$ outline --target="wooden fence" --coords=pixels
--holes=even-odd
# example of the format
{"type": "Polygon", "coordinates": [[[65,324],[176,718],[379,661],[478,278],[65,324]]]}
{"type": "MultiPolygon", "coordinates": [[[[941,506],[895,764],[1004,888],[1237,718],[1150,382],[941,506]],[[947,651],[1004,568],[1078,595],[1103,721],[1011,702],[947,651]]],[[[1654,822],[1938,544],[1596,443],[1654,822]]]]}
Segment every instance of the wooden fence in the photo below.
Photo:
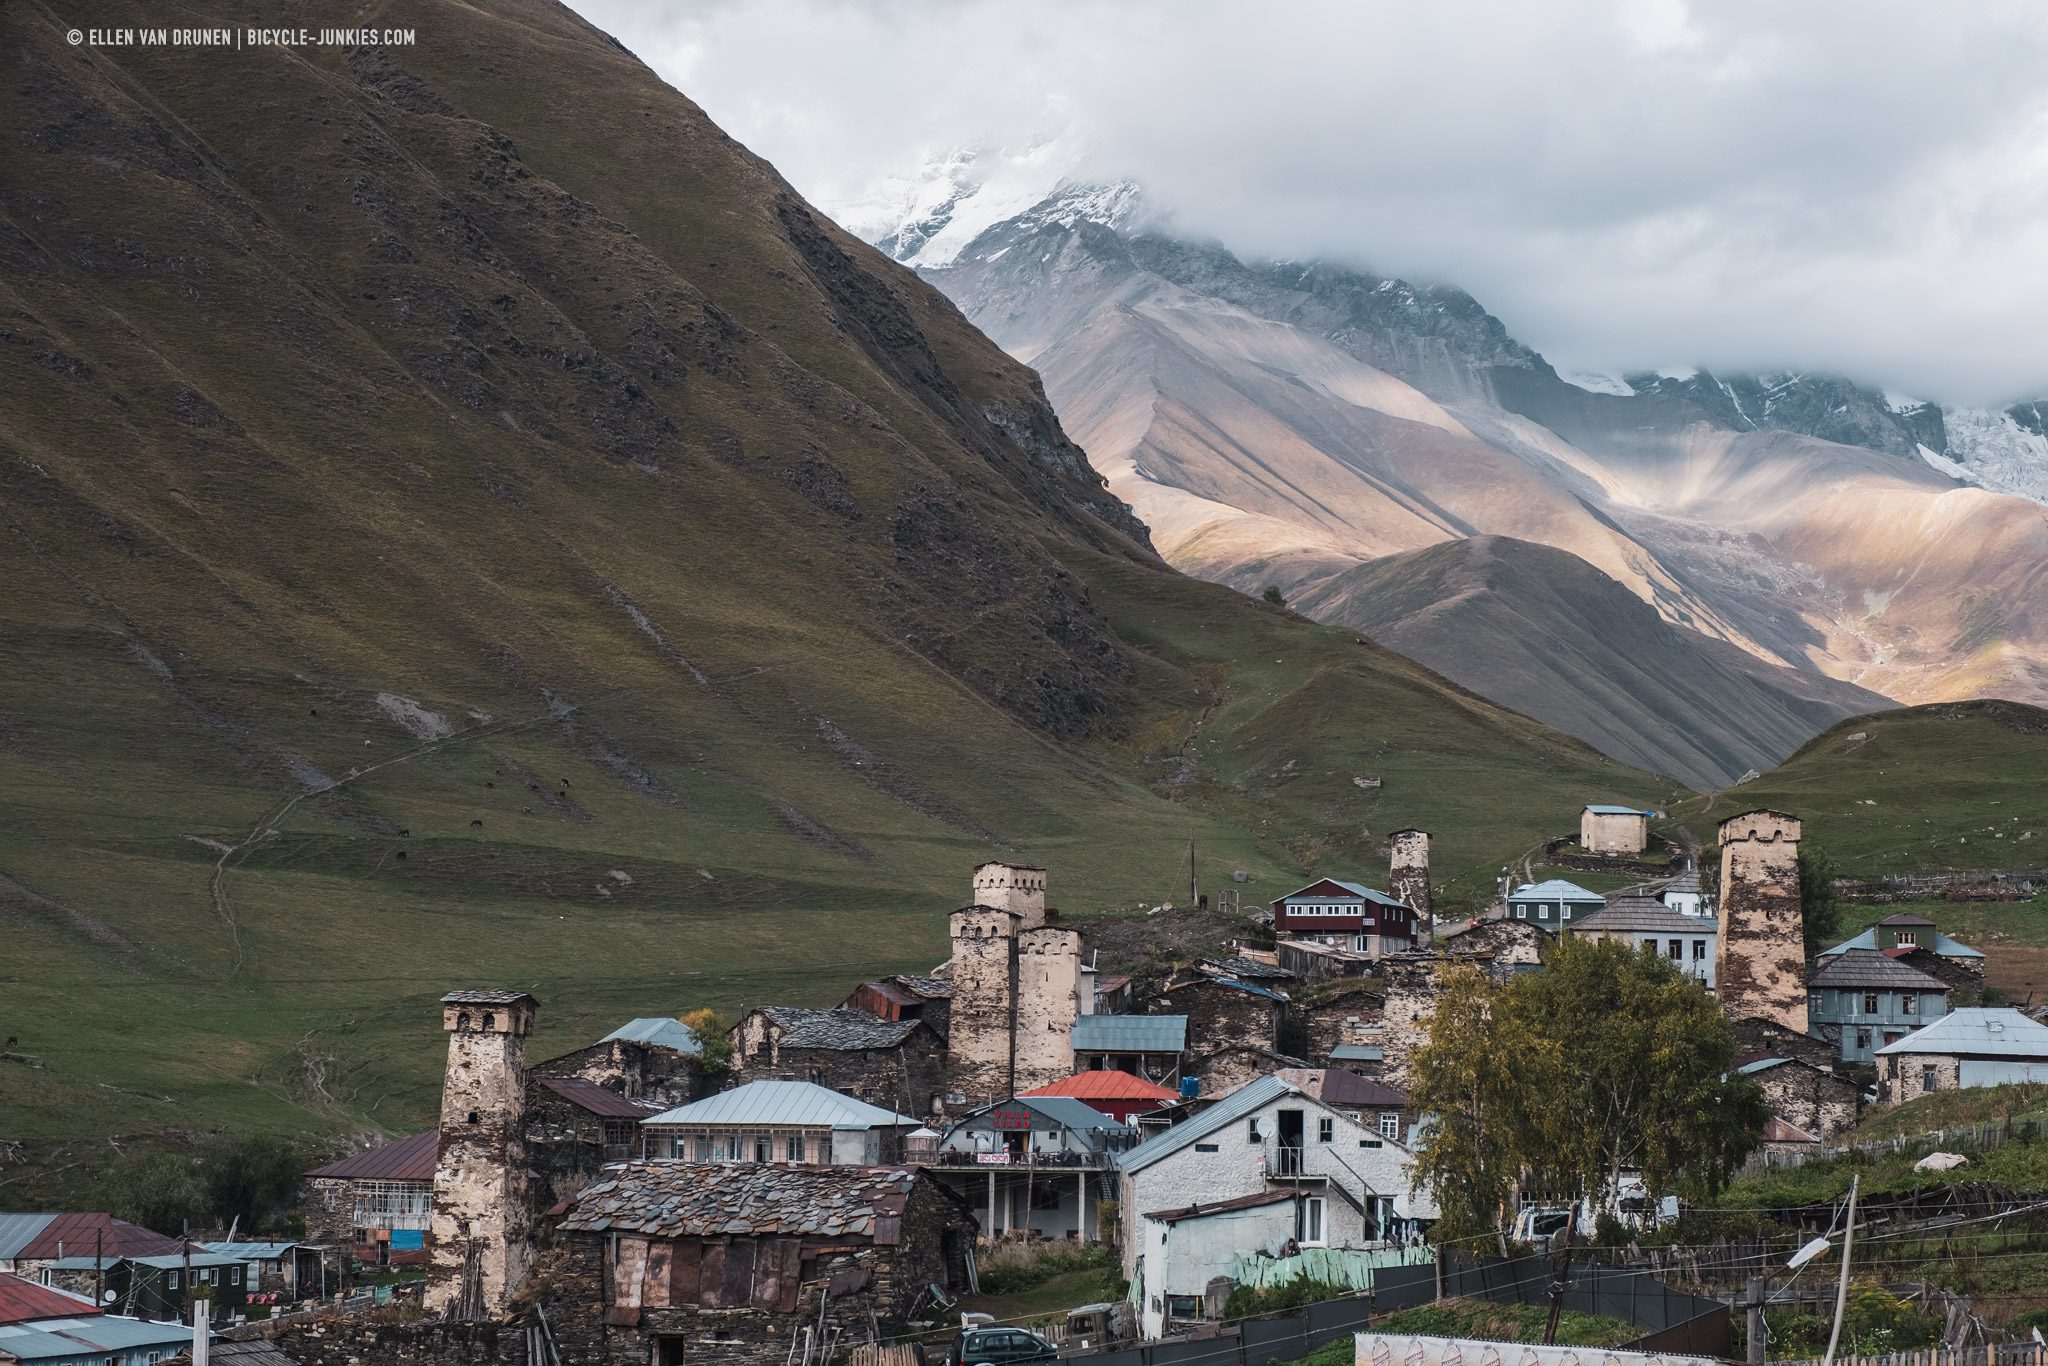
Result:
{"type": "MultiPolygon", "coordinates": [[[[1959,1349],[1935,1348],[1877,1356],[1836,1356],[1834,1366],[2048,1366],[2048,1346],[2033,1342],[2017,1342],[1959,1349]]],[[[1774,1362],[1771,1366],[1823,1366],[1818,1359],[1794,1362],[1774,1362]]]]}
{"type": "MultiPolygon", "coordinates": [[[[1830,1160],[1851,1155],[1867,1158],[1887,1156],[1911,1149],[1956,1150],[1979,1153],[1992,1151],[2011,1141],[2033,1141],[2048,1133],[2048,1124],[2040,1120],[1982,1122],[1933,1132],[1903,1135],[1887,1140],[1877,1140],[1810,1151],[1799,1151],[1755,1154],[1743,1168],[1743,1175],[1780,1167],[1798,1167],[1814,1161],[1830,1160]]],[[[2039,1089],[2048,1095],[2048,1085],[2039,1089]]]]}

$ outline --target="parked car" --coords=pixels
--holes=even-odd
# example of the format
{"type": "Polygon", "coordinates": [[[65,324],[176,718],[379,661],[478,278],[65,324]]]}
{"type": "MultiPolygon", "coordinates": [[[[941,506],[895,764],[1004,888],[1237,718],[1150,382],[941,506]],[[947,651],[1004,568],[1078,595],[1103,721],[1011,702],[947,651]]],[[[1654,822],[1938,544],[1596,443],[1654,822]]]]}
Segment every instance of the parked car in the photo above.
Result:
{"type": "Polygon", "coordinates": [[[1058,1355],[1057,1348],[1050,1340],[1027,1330],[1007,1327],[970,1328],[957,1336],[948,1356],[949,1366],[1012,1366],[1016,1363],[1054,1362],[1058,1355]]]}

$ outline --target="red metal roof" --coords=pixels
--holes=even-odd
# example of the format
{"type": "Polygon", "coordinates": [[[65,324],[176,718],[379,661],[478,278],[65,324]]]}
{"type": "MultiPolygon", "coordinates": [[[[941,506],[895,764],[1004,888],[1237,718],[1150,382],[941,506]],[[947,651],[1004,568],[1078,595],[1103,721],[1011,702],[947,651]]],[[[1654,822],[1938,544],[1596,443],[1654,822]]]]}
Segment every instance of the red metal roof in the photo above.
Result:
{"type": "Polygon", "coordinates": [[[1409,1097],[1405,1092],[1347,1069],[1329,1068],[1324,1071],[1318,1098],[1332,1106],[1352,1106],[1398,1109],[1408,1107],[1409,1097]]]}
{"type": "Polygon", "coordinates": [[[437,1129],[382,1145],[306,1172],[307,1177],[361,1180],[399,1180],[432,1181],[437,1163],[439,1133],[437,1129]]]}
{"type": "Polygon", "coordinates": [[[175,1239],[101,1212],[60,1214],[13,1254],[18,1259],[54,1259],[64,1256],[92,1256],[98,1253],[107,1257],[172,1255],[178,1253],[183,1245],[175,1239]]]}
{"type": "Polygon", "coordinates": [[[88,1300],[44,1287],[10,1274],[0,1273],[0,1324],[16,1324],[41,1319],[64,1318],[95,1314],[103,1312],[88,1300]]]}
{"type": "Polygon", "coordinates": [[[582,1078],[538,1078],[540,1084],[587,1112],[605,1118],[641,1120],[666,1108],[658,1104],[631,1100],[598,1084],[582,1078]]]}
{"type": "Polygon", "coordinates": [[[1062,1096],[1085,1100],[1098,1099],[1176,1100],[1180,1097],[1176,1091],[1131,1074],[1108,1069],[1081,1072],[1067,1078],[1017,1094],[1021,1096],[1062,1096]]]}

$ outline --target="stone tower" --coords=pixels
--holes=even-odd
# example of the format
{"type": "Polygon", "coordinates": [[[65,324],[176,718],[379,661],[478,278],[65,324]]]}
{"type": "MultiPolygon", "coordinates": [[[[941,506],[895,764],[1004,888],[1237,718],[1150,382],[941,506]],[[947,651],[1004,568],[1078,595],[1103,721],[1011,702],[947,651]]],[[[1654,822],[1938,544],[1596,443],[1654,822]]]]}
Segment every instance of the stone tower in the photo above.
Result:
{"type": "Polygon", "coordinates": [[[1045,922],[1046,870],[1041,867],[991,862],[976,867],[972,881],[973,904],[1015,912],[1020,918],[1020,929],[1035,928],[1045,922]]]}
{"type": "Polygon", "coordinates": [[[952,996],[948,1024],[948,1089],[965,1096],[971,1106],[1015,1094],[1009,1083],[1015,1072],[1015,1033],[1018,970],[1016,946],[1020,918],[1015,911],[984,906],[968,906],[950,916],[952,996]]]}
{"type": "Polygon", "coordinates": [[[1797,864],[1801,824],[1795,816],[1759,809],[1729,818],[1718,827],[1721,850],[1716,991],[1723,1010],[1731,1019],[1767,1018],[1803,1035],[1808,1032],[1803,923],[1797,864]]]}
{"type": "Polygon", "coordinates": [[[1417,914],[1417,936],[1420,943],[1428,943],[1433,922],[1429,859],[1430,836],[1427,832],[1411,828],[1395,831],[1389,836],[1390,848],[1389,894],[1412,908],[1417,914]]]}
{"type": "Polygon", "coordinates": [[[431,1311],[462,1320],[500,1318],[525,1279],[532,1259],[527,1181],[523,1049],[538,1005],[533,997],[514,990],[452,991],[442,998],[444,1027],[449,1037],[433,1195],[431,1255],[424,1305],[431,1311]]]}
{"type": "Polygon", "coordinates": [[[1013,1093],[1062,1080],[1073,1073],[1072,1031],[1081,1008],[1081,938],[1078,932],[1048,925],[1022,931],[1017,937],[1016,1008],[1013,1093]]]}

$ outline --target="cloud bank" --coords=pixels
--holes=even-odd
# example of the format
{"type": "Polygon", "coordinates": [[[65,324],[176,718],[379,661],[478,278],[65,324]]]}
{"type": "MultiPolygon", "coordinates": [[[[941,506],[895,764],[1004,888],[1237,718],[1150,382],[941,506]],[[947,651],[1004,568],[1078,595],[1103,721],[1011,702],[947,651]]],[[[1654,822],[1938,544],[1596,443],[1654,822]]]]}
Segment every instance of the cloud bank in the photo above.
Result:
{"type": "Polygon", "coordinates": [[[848,209],[934,151],[974,143],[1016,148],[1057,132],[1084,145],[1087,175],[1135,179],[1181,225],[1251,255],[1334,258],[1466,289],[1563,369],[1612,371],[1699,364],[1726,369],[1822,368],[1945,402],[1998,403],[2048,392],[2048,6],[1825,0],[1794,6],[1745,0],[1556,0],[1544,5],[1466,0],[1266,0],[1030,0],[572,0],[828,211],[848,209]]]}

